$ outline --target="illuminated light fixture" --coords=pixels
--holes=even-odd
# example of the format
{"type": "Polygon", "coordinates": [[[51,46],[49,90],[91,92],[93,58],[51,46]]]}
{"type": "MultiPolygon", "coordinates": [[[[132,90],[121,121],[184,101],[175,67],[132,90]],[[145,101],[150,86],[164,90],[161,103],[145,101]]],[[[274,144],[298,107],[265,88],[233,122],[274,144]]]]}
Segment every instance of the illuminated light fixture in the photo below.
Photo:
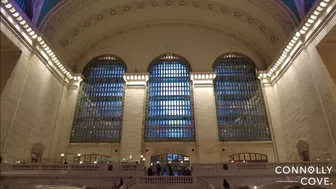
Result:
{"type": "Polygon", "coordinates": [[[322,0],[327,3],[328,2],[331,0],[322,0]]]}
{"type": "Polygon", "coordinates": [[[23,25],[27,22],[24,20],[23,20],[19,23],[22,25],[23,25]]]}
{"type": "Polygon", "coordinates": [[[39,37],[38,36],[37,41],[41,42],[39,41],[42,41],[42,39],[43,38],[39,37]]]}
{"type": "Polygon", "coordinates": [[[314,20],[318,17],[314,15],[311,15],[310,18],[314,20]]]}
{"type": "Polygon", "coordinates": [[[287,48],[283,51],[288,52],[289,52],[289,49],[287,48]]]}
{"type": "Polygon", "coordinates": [[[27,24],[26,24],[22,27],[27,28],[30,26],[27,24]]]}
{"type": "Polygon", "coordinates": [[[18,11],[17,13],[16,11],[13,15],[14,17],[18,17],[19,15],[18,11]]]}
{"type": "Polygon", "coordinates": [[[295,44],[296,40],[298,40],[298,37],[294,36],[292,40],[293,42],[293,39],[295,44]]]}
{"type": "Polygon", "coordinates": [[[301,28],[305,31],[309,30],[308,29],[308,28],[304,26],[301,28]]]}
{"type": "Polygon", "coordinates": [[[47,51],[48,54],[52,52],[50,49],[47,51]]]}
{"type": "Polygon", "coordinates": [[[270,73],[266,74],[270,77],[272,74],[273,73],[270,73]]]}
{"type": "Polygon", "coordinates": [[[306,27],[310,27],[312,25],[310,23],[306,22],[305,25],[306,27]]]}
{"type": "Polygon", "coordinates": [[[300,32],[301,34],[305,34],[306,32],[305,31],[301,29],[300,32]]]}
{"type": "Polygon", "coordinates": [[[9,10],[11,13],[12,13],[16,11],[16,9],[14,7],[9,10]]]}
{"type": "Polygon", "coordinates": [[[52,57],[50,58],[55,58],[56,57],[54,53],[52,52],[50,56],[52,57]]]}
{"type": "Polygon", "coordinates": [[[33,31],[29,33],[31,36],[35,34],[35,32],[33,31]]]}
{"type": "Polygon", "coordinates": [[[37,35],[36,34],[32,36],[33,39],[37,38],[37,35]]]}
{"type": "Polygon", "coordinates": [[[298,32],[296,32],[295,36],[298,37],[300,37],[301,34],[298,32]]]}
{"type": "Polygon", "coordinates": [[[297,40],[292,39],[290,42],[294,44],[296,41],[297,40]]]}
{"type": "Polygon", "coordinates": [[[323,8],[319,6],[315,9],[318,11],[322,11],[323,9],[323,8]]]}
{"type": "Polygon", "coordinates": [[[52,60],[55,61],[58,59],[55,57],[53,57],[52,60]]]}
{"type": "Polygon", "coordinates": [[[315,21],[309,18],[307,21],[307,22],[311,24],[315,21]]]}
{"type": "Polygon", "coordinates": [[[8,3],[8,0],[2,0],[1,2],[5,4],[6,3],[8,3]]]}
{"type": "Polygon", "coordinates": [[[22,19],[22,17],[20,16],[16,18],[18,19],[16,20],[21,21],[22,19]]]}
{"type": "Polygon", "coordinates": [[[321,7],[325,7],[327,4],[326,3],[322,1],[320,4],[321,7]]]}
{"type": "Polygon", "coordinates": [[[8,9],[12,7],[13,6],[12,5],[10,3],[4,6],[8,9]]]}
{"type": "Polygon", "coordinates": [[[26,29],[27,32],[31,32],[32,30],[30,27],[26,29]]]}
{"type": "Polygon", "coordinates": [[[316,16],[317,16],[321,13],[320,12],[316,10],[312,13],[316,16]]]}
{"type": "Polygon", "coordinates": [[[42,45],[43,49],[44,48],[48,46],[45,44],[42,45]]]}

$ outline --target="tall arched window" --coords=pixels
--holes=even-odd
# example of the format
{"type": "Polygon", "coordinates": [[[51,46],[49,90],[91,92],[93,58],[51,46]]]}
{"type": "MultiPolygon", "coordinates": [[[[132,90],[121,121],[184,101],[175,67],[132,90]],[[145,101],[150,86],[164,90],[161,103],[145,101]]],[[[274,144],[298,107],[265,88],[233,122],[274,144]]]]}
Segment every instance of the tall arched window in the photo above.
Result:
{"type": "Polygon", "coordinates": [[[94,59],[87,64],[83,72],[84,78],[79,95],[75,114],[70,142],[76,143],[83,142],[120,142],[123,111],[124,89],[125,85],[123,75],[126,69],[126,66],[120,58],[110,55],[104,55],[94,59]]]}
{"type": "Polygon", "coordinates": [[[149,67],[150,77],[148,85],[147,104],[145,134],[145,141],[195,141],[194,117],[193,106],[192,83],[191,85],[190,74],[191,68],[186,60],[178,55],[167,54],[159,57],[154,60],[149,67]]]}
{"type": "Polygon", "coordinates": [[[222,141],[264,141],[271,140],[262,92],[260,84],[257,79],[255,70],[255,66],[252,60],[245,56],[237,53],[228,53],[219,57],[215,62],[213,67],[217,74],[215,81],[215,89],[217,108],[217,112],[219,132],[219,139],[222,141]]]}

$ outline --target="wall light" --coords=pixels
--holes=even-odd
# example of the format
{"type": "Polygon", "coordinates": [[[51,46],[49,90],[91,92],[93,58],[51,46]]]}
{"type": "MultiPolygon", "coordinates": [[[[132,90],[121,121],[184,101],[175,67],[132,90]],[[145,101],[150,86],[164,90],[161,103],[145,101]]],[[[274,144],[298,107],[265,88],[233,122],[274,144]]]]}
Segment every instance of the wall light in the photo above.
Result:
{"type": "Polygon", "coordinates": [[[321,7],[325,7],[327,5],[325,1],[324,3],[323,0],[320,4],[321,7]]]}

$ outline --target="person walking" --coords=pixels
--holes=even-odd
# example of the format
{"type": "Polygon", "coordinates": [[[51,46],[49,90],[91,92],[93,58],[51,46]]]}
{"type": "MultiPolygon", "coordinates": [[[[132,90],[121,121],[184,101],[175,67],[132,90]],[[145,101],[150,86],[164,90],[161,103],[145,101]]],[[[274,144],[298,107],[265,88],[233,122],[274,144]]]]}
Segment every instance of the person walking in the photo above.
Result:
{"type": "Polygon", "coordinates": [[[124,185],[123,180],[124,179],[120,178],[119,188],[120,188],[124,185]]]}
{"type": "Polygon", "coordinates": [[[223,185],[224,189],[231,189],[229,184],[227,180],[225,178],[223,181],[223,185]]]}

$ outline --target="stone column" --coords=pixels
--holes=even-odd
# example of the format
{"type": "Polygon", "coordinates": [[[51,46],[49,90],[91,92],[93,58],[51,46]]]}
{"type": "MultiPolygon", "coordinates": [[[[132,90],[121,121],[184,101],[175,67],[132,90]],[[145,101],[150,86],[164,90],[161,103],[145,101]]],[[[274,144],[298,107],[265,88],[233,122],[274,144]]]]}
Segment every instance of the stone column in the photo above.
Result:
{"type": "MultiPolygon", "coordinates": [[[[51,147],[49,151],[50,154],[49,157],[55,159],[56,161],[60,161],[61,155],[63,153],[66,155],[63,159],[67,158],[67,151],[70,138],[73,120],[77,102],[77,99],[79,91],[80,83],[77,79],[77,81],[72,80],[69,85],[64,91],[62,96],[62,100],[60,106],[60,110],[57,116],[56,125],[60,125],[55,129],[51,144],[51,147]]],[[[68,161],[72,161],[69,158],[68,161]]]]}
{"type": "Polygon", "coordinates": [[[196,140],[198,148],[199,163],[213,163],[219,161],[219,150],[218,130],[217,117],[215,97],[214,91],[213,80],[215,77],[215,73],[211,72],[212,73],[192,73],[191,77],[193,81],[194,89],[193,87],[194,103],[195,122],[196,128],[196,140]]]}
{"type": "Polygon", "coordinates": [[[145,114],[146,90],[146,85],[148,78],[147,74],[132,73],[128,73],[123,76],[126,82],[125,98],[124,101],[123,119],[122,132],[120,146],[120,160],[126,159],[130,159],[130,156],[132,156],[132,160],[140,162],[141,150],[141,145],[143,141],[143,122],[145,114]]]}

